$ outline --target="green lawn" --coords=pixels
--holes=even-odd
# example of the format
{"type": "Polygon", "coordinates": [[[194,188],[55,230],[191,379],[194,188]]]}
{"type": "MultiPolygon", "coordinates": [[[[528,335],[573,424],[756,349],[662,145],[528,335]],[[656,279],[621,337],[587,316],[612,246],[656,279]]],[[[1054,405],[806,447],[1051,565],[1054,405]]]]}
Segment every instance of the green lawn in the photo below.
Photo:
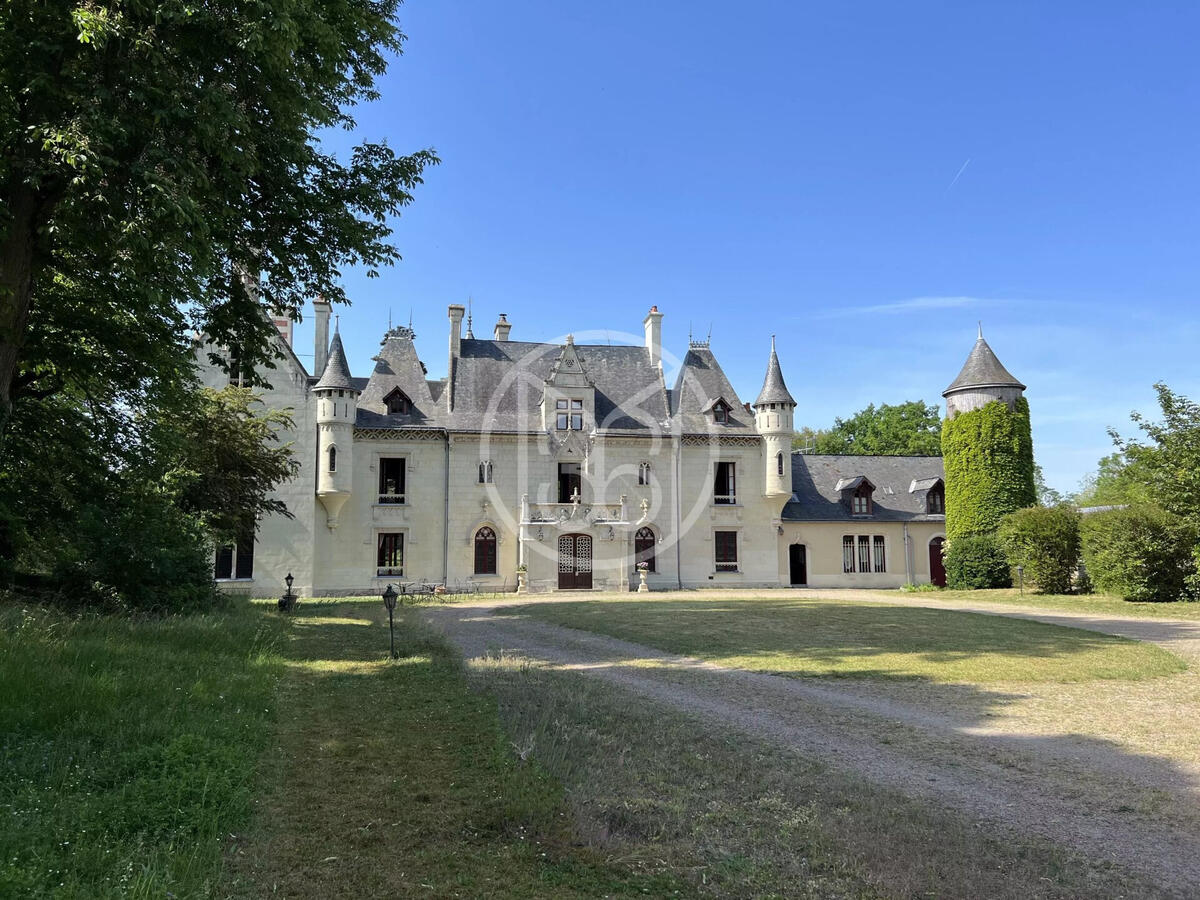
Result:
{"type": "Polygon", "coordinates": [[[1063,611],[1097,615],[1110,615],[1143,618],[1170,618],[1188,620],[1200,620],[1200,602],[1174,602],[1168,603],[1130,602],[1114,596],[1098,594],[1078,595],[1037,595],[1027,591],[1022,594],[1016,589],[960,591],[945,590],[912,593],[904,596],[961,601],[968,603],[1028,606],[1053,611],[1063,611]]]}
{"type": "Polygon", "coordinates": [[[908,678],[951,683],[1028,682],[1075,682],[1099,679],[1139,679],[1181,672],[1186,666],[1180,658],[1153,645],[1082,630],[994,616],[833,598],[732,598],[715,596],[690,598],[626,599],[540,603],[497,610],[502,614],[526,616],[559,625],[593,631],[674,652],[700,657],[721,665],[798,676],[908,678]]]}
{"type": "Polygon", "coordinates": [[[283,629],[245,604],[220,614],[164,618],[74,617],[42,609],[0,604],[0,897],[206,897],[220,872],[223,837],[249,819],[257,759],[267,743],[275,708],[275,686],[284,666],[274,651],[283,629]]]}

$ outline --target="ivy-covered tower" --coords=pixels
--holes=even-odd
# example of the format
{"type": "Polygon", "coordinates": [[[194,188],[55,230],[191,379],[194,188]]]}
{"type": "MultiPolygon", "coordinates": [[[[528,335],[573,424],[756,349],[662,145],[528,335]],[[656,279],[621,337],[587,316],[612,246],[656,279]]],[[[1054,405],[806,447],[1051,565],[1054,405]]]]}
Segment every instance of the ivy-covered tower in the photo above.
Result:
{"type": "Polygon", "coordinates": [[[991,533],[1005,514],[1036,503],[1033,450],[1028,403],[1023,394],[1025,386],[1006,370],[979,331],[979,336],[958,376],[942,394],[946,401],[946,419],[941,433],[945,472],[947,538],[951,540],[962,535],[991,533]]]}

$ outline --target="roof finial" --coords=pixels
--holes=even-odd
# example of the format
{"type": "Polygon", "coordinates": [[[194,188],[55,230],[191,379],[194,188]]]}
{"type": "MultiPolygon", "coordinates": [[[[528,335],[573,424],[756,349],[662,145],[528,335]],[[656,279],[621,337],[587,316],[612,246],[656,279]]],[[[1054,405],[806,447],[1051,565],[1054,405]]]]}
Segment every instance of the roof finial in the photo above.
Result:
{"type": "Polygon", "coordinates": [[[474,339],[472,327],[473,316],[472,305],[472,299],[469,295],[468,302],[467,328],[466,331],[465,338],[470,339],[474,339]]]}
{"type": "Polygon", "coordinates": [[[772,353],[776,353],[776,342],[775,338],[776,338],[775,334],[771,334],[771,349],[772,353]]]}
{"type": "Polygon", "coordinates": [[[393,326],[392,323],[392,309],[389,305],[389,314],[388,327],[388,331],[391,331],[393,326]]]}
{"type": "Polygon", "coordinates": [[[335,334],[339,334],[340,324],[340,314],[335,314],[334,319],[335,317],[335,334]]]}
{"type": "Polygon", "coordinates": [[[982,328],[981,319],[978,323],[978,340],[983,340],[982,328]]]}

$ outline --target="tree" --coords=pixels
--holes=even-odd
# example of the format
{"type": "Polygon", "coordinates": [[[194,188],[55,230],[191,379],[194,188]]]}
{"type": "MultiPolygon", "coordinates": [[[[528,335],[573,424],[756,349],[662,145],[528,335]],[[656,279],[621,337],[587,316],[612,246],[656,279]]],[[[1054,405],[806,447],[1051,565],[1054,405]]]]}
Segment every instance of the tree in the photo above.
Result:
{"type": "Polygon", "coordinates": [[[1115,442],[1128,461],[1126,479],[1142,482],[1151,499],[1164,509],[1182,517],[1200,531],[1200,405],[1172,391],[1164,383],[1155,383],[1155,389],[1162,418],[1161,422],[1155,422],[1136,412],[1130,416],[1150,442],[1145,444],[1123,438],[1115,431],[1110,432],[1115,442]]]}
{"type": "Polygon", "coordinates": [[[1038,504],[1044,507],[1055,507],[1066,501],[1061,492],[1047,484],[1042,467],[1035,463],[1034,468],[1034,475],[1035,491],[1038,504]]]}
{"type": "Polygon", "coordinates": [[[384,144],[363,143],[344,160],[321,149],[320,130],[354,125],[348,109],[376,96],[375,80],[404,39],[394,20],[399,0],[267,0],[254,4],[232,2],[11,0],[0,14],[0,437],[4,434],[15,400],[63,391],[76,379],[95,378],[94,361],[119,359],[117,349],[132,353],[123,368],[138,381],[179,377],[170,359],[186,353],[189,329],[205,332],[221,345],[238,348],[242,362],[260,373],[271,366],[270,324],[263,310],[297,312],[304,301],[319,293],[335,303],[346,300],[338,279],[343,264],[363,264],[371,272],[398,259],[386,221],[408,203],[425,167],[437,161],[429,150],[399,157],[384,144]]]}
{"type": "Polygon", "coordinates": [[[827,431],[810,431],[815,453],[842,455],[941,455],[941,423],[938,407],[917,400],[894,405],[884,404],[876,408],[873,403],[848,419],[836,418],[834,427],[827,431]]]}
{"type": "Polygon", "coordinates": [[[1011,570],[1022,566],[1025,578],[1035,585],[1037,594],[1063,594],[1071,592],[1073,576],[1078,564],[1080,549],[1080,514],[1073,506],[1059,505],[1053,507],[1039,506],[1029,507],[1012,512],[1002,519],[997,530],[997,536],[1011,570]]]}
{"type": "Polygon", "coordinates": [[[1073,500],[1079,507],[1122,505],[1149,502],[1148,475],[1143,469],[1143,464],[1130,459],[1123,453],[1117,452],[1104,457],[1100,460],[1096,471],[1085,478],[1073,500]]]}

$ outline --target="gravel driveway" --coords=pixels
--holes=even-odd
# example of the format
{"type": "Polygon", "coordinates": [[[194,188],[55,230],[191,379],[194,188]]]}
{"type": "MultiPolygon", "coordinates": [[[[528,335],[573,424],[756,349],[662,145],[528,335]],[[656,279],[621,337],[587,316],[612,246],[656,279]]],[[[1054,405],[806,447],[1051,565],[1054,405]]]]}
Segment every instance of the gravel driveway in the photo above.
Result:
{"type": "MultiPolygon", "coordinates": [[[[531,602],[527,599],[426,608],[423,615],[470,659],[501,650],[553,667],[577,671],[724,729],[733,728],[768,739],[901,792],[947,806],[996,827],[1036,833],[1075,850],[1128,867],[1153,878],[1168,895],[1200,896],[1200,772],[1196,766],[1152,753],[1134,751],[1114,741],[986,711],[1023,698],[968,685],[925,686],[922,693],[889,690],[871,682],[783,677],[728,668],[596,634],[551,625],[518,616],[493,616],[496,607],[531,602]]],[[[1200,623],[1137,620],[920,601],[913,604],[1029,618],[1149,640],[1200,663],[1200,623]]],[[[1186,686],[1200,685],[1195,672],[1188,672],[1186,686]]],[[[1086,691],[1086,684],[1048,687],[1086,691]]]]}

